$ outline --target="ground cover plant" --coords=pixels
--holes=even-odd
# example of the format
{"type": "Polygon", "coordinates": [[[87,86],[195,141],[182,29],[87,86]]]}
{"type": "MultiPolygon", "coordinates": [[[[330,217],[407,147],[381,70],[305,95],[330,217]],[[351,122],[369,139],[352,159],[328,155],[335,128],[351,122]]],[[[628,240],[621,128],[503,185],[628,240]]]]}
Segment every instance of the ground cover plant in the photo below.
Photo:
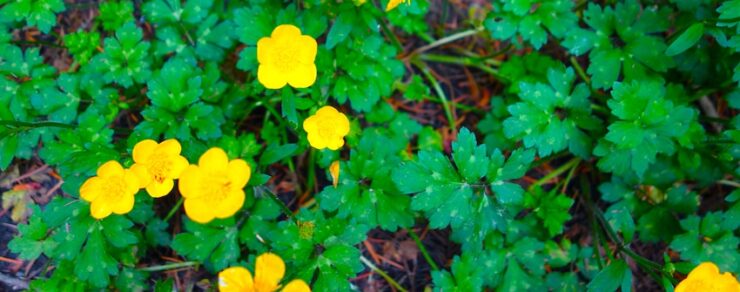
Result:
{"type": "Polygon", "coordinates": [[[69,291],[100,290],[137,291],[514,291],[739,291],[740,255],[740,117],[740,1],[701,0],[537,1],[356,0],[250,1],[204,0],[0,0],[0,280],[0,290],[69,291]]]}

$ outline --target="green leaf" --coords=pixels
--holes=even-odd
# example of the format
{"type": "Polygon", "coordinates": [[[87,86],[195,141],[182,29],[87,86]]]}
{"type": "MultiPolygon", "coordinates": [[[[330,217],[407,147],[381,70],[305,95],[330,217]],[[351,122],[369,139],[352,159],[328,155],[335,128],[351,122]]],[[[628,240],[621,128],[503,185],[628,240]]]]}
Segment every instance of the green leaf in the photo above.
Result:
{"type": "Polygon", "coordinates": [[[110,216],[101,221],[100,220],[103,232],[109,243],[118,248],[123,248],[137,243],[138,239],[134,233],[129,230],[133,225],[131,221],[122,216],[110,216]]]}
{"type": "MultiPolygon", "coordinates": [[[[52,240],[46,239],[48,230],[47,225],[43,222],[39,216],[30,216],[28,224],[19,224],[18,227],[19,235],[13,238],[8,244],[8,248],[18,255],[19,258],[27,260],[34,260],[40,256],[43,253],[47,254],[56,247],[57,243],[52,240]]],[[[39,210],[38,207],[34,206],[34,213],[38,214],[39,210]]]]}
{"type": "Polygon", "coordinates": [[[475,183],[487,173],[489,161],[486,153],[486,149],[485,145],[478,146],[475,135],[466,128],[463,128],[460,132],[456,141],[452,143],[452,147],[453,151],[452,155],[459,172],[468,183],[475,183]]]}
{"type": "Polygon", "coordinates": [[[85,245],[75,262],[74,272],[80,280],[86,280],[95,287],[101,288],[106,287],[109,283],[109,276],[113,276],[118,275],[118,264],[114,258],[109,253],[103,235],[99,226],[94,225],[85,245]]]}
{"type": "Polygon", "coordinates": [[[679,54],[685,51],[691,47],[699,41],[704,32],[704,23],[697,22],[692,25],[688,28],[677,38],[672,42],[670,46],[666,49],[665,54],[669,56],[674,56],[679,54]]]}
{"type": "Polygon", "coordinates": [[[290,156],[294,154],[298,147],[296,144],[287,144],[281,145],[274,143],[269,144],[260,157],[259,161],[259,165],[264,165],[266,166],[272,164],[290,156]]]}
{"type": "Polygon", "coordinates": [[[628,265],[622,260],[616,260],[611,263],[603,270],[597,274],[595,278],[588,284],[588,291],[594,291],[611,292],[616,290],[621,287],[621,291],[631,291],[632,274],[628,265]]]}
{"type": "Polygon", "coordinates": [[[91,60],[91,67],[104,76],[103,79],[108,83],[114,82],[128,88],[135,83],[143,83],[148,80],[151,75],[149,59],[148,60],[150,43],[143,41],[143,35],[134,22],[128,22],[116,31],[115,38],[106,38],[104,41],[104,51],[91,60]]]}
{"type": "Polygon", "coordinates": [[[327,36],[326,40],[325,45],[327,49],[331,49],[335,47],[338,43],[343,42],[349,35],[354,25],[354,20],[356,16],[353,10],[346,10],[340,13],[332,25],[327,36]]]}
{"type": "Polygon", "coordinates": [[[64,2],[61,0],[17,0],[0,8],[0,16],[3,18],[11,19],[16,21],[25,20],[27,26],[37,26],[40,31],[47,34],[56,22],[56,18],[55,13],[61,13],[65,8],[64,2]]]}
{"type": "Polygon", "coordinates": [[[185,232],[176,235],[172,242],[172,249],[189,260],[199,261],[205,263],[209,271],[219,271],[236,261],[239,256],[239,250],[237,242],[237,237],[238,231],[234,226],[233,220],[217,220],[207,225],[201,224],[185,219],[185,232]]]}
{"type": "Polygon", "coordinates": [[[100,4],[98,8],[100,13],[96,19],[102,23],[104,31],[115,31],[129,21],[134,21],[134,10],[133,3],[129,1],[121,1],[111,0],[100,4]]]}
{"type": "Polygon", "coordinates": [[[173,58],[163,65],[162,70],[157,73],[154,78],[147,83],[149,89],[146,94],[151,100],[153,105],[167,109],[173,112],[177,112],[198,100],[202,93],[201,85],[202,81],[199,70],[194,71],[192,65],[178,58],[173,58]]]}
{"type": "Polygon", "coordinates": [[[75,56],[76,61],[81,64],[86,64],[90,60],[100,44],[100,34],[95,32],[89,32],[79,31],[75,33],[64,35],[64,41],[65,45],[69,50],[71,54],[75,56]]]}
{"type": "Polygon", "coordinates": [[[551,237],[562,233],[565,222],[571,219],[569,210],[574,202],[574,200],[564,195],[558,193],[557,188],[546,193],[541,187],[537,187],[525,196],[524,203],[524,207],[532,209],[535,215],[541,220],[549,235],[551,237]]]}

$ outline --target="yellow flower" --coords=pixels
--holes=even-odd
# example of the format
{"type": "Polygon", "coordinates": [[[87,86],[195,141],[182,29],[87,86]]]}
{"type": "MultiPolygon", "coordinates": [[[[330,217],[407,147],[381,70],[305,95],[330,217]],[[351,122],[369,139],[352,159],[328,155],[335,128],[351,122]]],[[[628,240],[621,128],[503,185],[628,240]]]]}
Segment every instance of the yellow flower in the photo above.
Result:
{"type": "MultiPolygon", "coordinates": [[[[224,270],[218,274],[219,291],[228,292],[268,292],[277,291],[282,287],[279,283],[283,277],[285,272],[285,265],[282,259],[278,256],[272,253],[265,253],[257,257],[255,267],[255,275],[253,279],[251,272],[245,268],[241,267],[231,267],[224,270]]],[[[296,279],[284,286],[281,291],[286,292],[311,292],[310,287],[302,280],[296,279]]]]}
{"type": "Polygon", "coordinates": [[[140,142],[135,145],[133,151],[134,164],[131,169],[138,177],[142,188],[146,188],[146,190],[151,197],[161,197],[168,194],[172,189],[174,184],[173,180],[178,178],[188,165],[187,159],[180,155],[181,149],[180,143],[174,139],[170,139],[158,144],[153,140],[148,139],[140,142]]]}
{"type": "Polygon", "coordinates": [[[80,188],[80,198],[91,203],[90,210],[92,217],[98,219],[102,219],[108,216],[112,213],[121,214],[125,214],[131,211],[134,205],[134,196],[138,192],[140,184],[135,174],[130,169],[125,169],[116,161],[109,161],[101,165],[97,170],[97,175],[86,180],[80,188]]]}
{"type": "Polygon", "coordinates": [[[740,284],[733,275],[727,272],[720,274],[719,269],[714,263],[708,262],[704,262],[697,266],[689,273],[687,278],[680,282],[675,288],[674,292],[698,292],[703,291],[726,292],[740,292],[740,284]]]}
{"type": "Polygon", "coordinates": [[[258,71],[258,78],[259,82],[269,89],[278,89],[283,87],[288,84],[295,88],[305,88],[310,86],[316,81],[317,71],[314,61],[317,53],[317,44],[315,39],[307,35],[301,35],[300,29],[292,25],[280,25],[274,29],[270,37],[264,37],[259,40],[257,44],[257,55],[259,64],[258,71]]]}
{"type": "MultiPolygon", "coordinates": [[[[402,3],[404,3],[408,0],[389,0],[386,7],[386,12],[394,9],[400,5],[402,3]]],[[[410,3],[410,0],[407,1],[410,3]]]]}
{"type": "Polygon", "coordinates": [[[333,150],[338,149],[344,145],[344,138],[349,132],[350,128],[349,121],[345,115],[334,108],[330,106],[325,106],[320,109],[312,116],[303,121],[303,129],[308,133],[308,140],[311,146],[320,150],[326,148],[333,150]]]}
{"type": "Polygon", "coordinates": [[[189,165],[180,176],[178,185],[180,192],[184,198],[184,206],[186,213],[191,220],[201,223],[207,223],[216,218],[228,218],[241,208],[245,199],[245,194],[243,190],[249,179],[251,170],[249,166],[244,160],[238,159],[229,161],[226,153],[220,148],[214,147],[205,152],[200,158],[197,165],[189,165]]]}

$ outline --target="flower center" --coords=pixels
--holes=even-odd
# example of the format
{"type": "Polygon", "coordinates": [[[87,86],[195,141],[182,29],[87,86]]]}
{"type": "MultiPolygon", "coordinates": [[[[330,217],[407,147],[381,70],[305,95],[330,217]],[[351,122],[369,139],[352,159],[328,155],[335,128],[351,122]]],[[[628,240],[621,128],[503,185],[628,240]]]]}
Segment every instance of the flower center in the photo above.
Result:
{"type": "Polygon", "coordinates": [[[219,175],[212,175],[205,178],[202,183],[201,188],[201,192],[206,200],[215,203],[223,201],[231,191],[232,186],[230,181],[223,176],[219,175]]]}
{"type": "Polygon", "coordinates": [[[330,119],[323,119],[318,122],[318,132],[319,136],[325,139],[330,139],[334,137],[335,135],[335,130],[334,128],[335,126],[330,119]]]}
{"type": "Polygon", "coordinates": [[[125,193],[126,187],[125,181],[122,176],[109,177],[102,186],[102,192],[106,199],[110,201],[118,201],[122,199],[125,193]]]}
{"type": "Polygon", "coordinates": [[[160,156],[156,156],[158,157],[153,157],[148,167],[148,171],[152,174],[155,181],[161,184],[167,177],[170,172],[171,168],[171,161],[160,156]]]}
{"type": "Polygon", "coordinates": [[[298,63],[300,63],[298,56],[299,54],[299,49],[294,46],[294,44],[288,42],[284,42],[274,47],[273,58],[273,64],[280,72],[285,73],[292,72],[298,63]]]}

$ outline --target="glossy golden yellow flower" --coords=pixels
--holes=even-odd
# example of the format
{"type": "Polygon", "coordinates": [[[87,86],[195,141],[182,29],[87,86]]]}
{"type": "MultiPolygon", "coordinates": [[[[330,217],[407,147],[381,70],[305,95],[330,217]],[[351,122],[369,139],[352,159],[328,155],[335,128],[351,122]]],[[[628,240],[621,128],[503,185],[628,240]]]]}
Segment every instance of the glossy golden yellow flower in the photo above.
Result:
{"type": "Polygon", "coordinates": [[[148,139],[139,142],[134,146],[133,153],[134,164],[131,168],[139,179],[142,188],[146,188],[147,193],[152,197],[161,197],[168,194],[172,189],[174,185],[174,179],[178,179],[180,175],[189,164],[186,158],[180,155],[181,149],[180,143],[174,139],[170,139],[158,144],[153,140],[148,139]]]}
{"type": "MultiPolygon", "coordinates": [[[[219,291],[228,292],[270,292],[277,291],[282,287],[279,283],[285,273],[285,265],[282,259],[278,256],[272,253],[265,253],[257,257],[255,267],[254,278],[247,268],[239,267],[231,267],[224,270],[218,274],[219,291]]],[[[311,292],[310,287],[302,280],[296,279],[284,286],[280,291],[287,292],[311,292]]]]}
{"type": "MultiPolygon", "coordinates": [[[[403,3],[407,2],[407,0],[389,0],[386,7],[386,12],[394,9],[400,5],[402,3],[403,3]]],[[[410,4],[410,0],[408,0],[408,1],[410,4]]]]}
{"type": "Polygon", "coordinates": [[[192,220],[199,223],[207,223],[216,218],[228,218],[237,212],[244,205],[245,195],[243,189],[249,180],[252,171],[249,166],[244,160],[238,159],[229,161],[226,153],[220,148],[215,147],[208,150],[199,158],[198,165],[189,165],[180,176],[178,186],[184,200],[184,206],[187,216],[192,220]]]}
{"type": "Polygon", "coordinates": [[[697,266],[688,274],[687,278],[680,282],[675,288],[674,292],[701,292],[705,291],[722,292],[740,292],[740,284],[734,276],[728,272],[720,274],[719,268],[714,263],[708,262],[704,262],[697,266]]]}
{"type": "Polygon", "coordinates": [[[140,188],[140,184],[136,175],[130,169],[125,169],[116,161],[109,161],[101,165],[97,170],[97,175],[86,180],[80,188],[80,198],[91,203],[90,210],[92,217],[98,219],[102,219],[108,216],[112,213],[119,214],[125,214],[131,211],[134,205],[134,197],[140,188]]]}
{"type": "Polygon", "coordinates": [[[307,138],[311,146],[320,150],[326,148],[333,150],[338,149],[344,145],[344,137],[349,133],[350,127],[349,121],[345,115],[334,108],[330,106],[324,106],[313,115],[303,121],[303,128],[308,134],[307,138]]]}
{"type": "Polygon", "coordinates": [[[274,29],[270,37],[264,37],[259,40],[257,44],[257,55],[259,64],[258,71],[258,81],[268,89],[278,89],[283,87],[288,84],[295,88],[305,88],[310,86],[316,81],[317,71],[314,61],[317,53],[317,44],[315,39],[307,35],[302,35],[300,29],[292,25],[280,25],[274,29]]]}

